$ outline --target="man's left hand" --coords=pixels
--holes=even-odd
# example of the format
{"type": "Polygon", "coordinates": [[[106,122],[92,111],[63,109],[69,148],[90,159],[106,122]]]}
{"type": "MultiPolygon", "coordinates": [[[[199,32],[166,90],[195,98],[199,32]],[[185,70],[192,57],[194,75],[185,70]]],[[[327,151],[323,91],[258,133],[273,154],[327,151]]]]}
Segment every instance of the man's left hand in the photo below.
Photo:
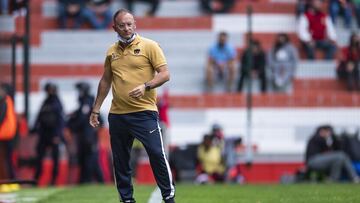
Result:
{"type": "Polygon", "coordinates": [[[145,84],[141,84],[143,85],[140,85],[135,88],[129,92],[129,96],[133,98],[138,99],[142,97],[143,95],[144,97],[145,88],[145,84]]]}

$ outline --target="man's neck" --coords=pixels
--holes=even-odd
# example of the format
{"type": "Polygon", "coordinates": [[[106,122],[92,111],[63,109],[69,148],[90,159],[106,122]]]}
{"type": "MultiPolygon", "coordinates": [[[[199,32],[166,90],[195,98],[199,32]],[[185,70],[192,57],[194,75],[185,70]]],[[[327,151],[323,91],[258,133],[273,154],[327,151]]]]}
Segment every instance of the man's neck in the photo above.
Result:
{"type": "Polygon", "coordinates": [[[118,40],[120,45],[124,48],[128,45],[135,40],[137,34],[135,32],[131,37],[127,39],[122,37],[123,36],[118,35],[118,40]]]}

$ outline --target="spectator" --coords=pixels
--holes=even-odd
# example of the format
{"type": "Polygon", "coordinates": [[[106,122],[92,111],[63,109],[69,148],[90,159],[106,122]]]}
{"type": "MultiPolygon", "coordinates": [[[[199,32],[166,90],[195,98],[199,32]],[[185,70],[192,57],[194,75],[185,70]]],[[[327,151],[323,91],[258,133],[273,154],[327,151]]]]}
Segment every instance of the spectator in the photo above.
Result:
{"type": "Polygon", "coordinates": [[[237,89],[240,93],[242,90],[244,81],[247,77],[258,78],[260,79],[261,85],[261,92],[265,93],[267,90],[266,69],[265,71],[266,63],[266,58],[265,53],[262,48],[260,42],[256,40],[253,40],[250,47],[250,45],[246,48],[241,58],[241,62],[240,73],[241,73],[240,78],[237,89]],[[252,58],[250,58],[250,53],[252,56],[252,58]],[[251,51],[250,49],[251,46],[251,51]]]}
{"type": "Polygon", "coordinates": [[[90,85],[84,82],[76,83],[76,88],[78,91],[79,98],[78,96],[79,108],[71,115],[69,120],[68,125],[73,134],[75,134],[77,139],[78,159],[80,167],[80,183],[89,183],[95,178],[96,182],[104,183],[102,171],[99,165],[98,134],[97,129],[92,128],[88,122],[91,112],[94,101],[94,97],[90,93],[90,85]]]}
{"type": "Polygon", "coordinates": [[[10,92],[8,92],[8,84],[0,84],[0,161],[2,168],[2,172],[4,169],[4,174],[0,174],[0,179],[14,179],[15,177],[12,160],[13,151],[17,126],[16,115],[12,98],[10,96],[10,92]]]}
{"type": "Polygon", "coordinates": [[[212,125],[212,127],[211,131],[210,136],[212,136],[213,144],[222,148],[224,147],[224,133],[222,127],[218,124],[216,123],[212,125]]]}
{"type": "Polygon", "coordinates": [[[61,29],[69,28],[76,29],[80,28],[83,22],[83,19],[81,13],[82,13],[85,6],[86,0],[58,0],[58,17],[59,25],[61,29]],[[73,20],[72,23],[68,22],[69,18],[73,20]]]}
{"type": "Polygon", "coordinates": [[[84,8],[81,14],[84,19],[88,21],[93,28],[98,29],[107,29],[110,24],[112,20],[112,13],[110,9],[110,6],[111,0],[90,0],[84,8]]]}
{"type": "Polygon", "coordinates": [[[315,49],[320,49],[324,51],[326,59],[333,59],[336,51],[336,35],[334,27],[332,22],[328,16],[322,11],[322,0],[313,0],[308,10],[305,14],[300,17],[299,22],[299,37],[303,45],[306,54],[308,59],[315,59],[315,49]]]}
{"type": "Polygon", "coordinates": [[[359,183],[359,178],[356,173],[354,169],[348,156],[344,152],[340,151],[340,142],[334,134],[332,127],[325,125],[326,126],[321,126],[317,129],[316,133],[312,136],[308,142],[306,150],[306,164],[308,169],[319,172],[330,172],[330,181],[340,181],[341,173],[343,169],[351,180],[356,183],[359,183]]]}
{"type": "Polygon", "coordinates": [[[158,9],[159,8],[160,0],[125,0],[127,4],[128,10],[132,13],[134,13],[134,6],[133,4],[137,1],[141,1],[149,3],[151,7],[145,14],[147,16],[155,16],[158,9]]]}
{"type": "Polygon", "coordinates": [[[358,28],[360,28],[360,0],[352,0],[355,14],[358,28]]]}
{"type": "Polygon", "coordinates": [[[234,5],[235,1],[233,0],[221,0],[217,1],[209,0],[200,0],[200,4],[201,8],[204,12],[209,14],[218,13],[226,13],[230,11],[230,10],[234,5]]]}
{"type": "Polygon", "coordinates": [[[350,0],[330,0],[329,3],[329,13],[331,17],[333,23],[336,24],[336,19],[337,21],[338,14],[342,14],[344,19],[345,27],[349,29],[351,28],[352,16],[352,6],[350,2],[350,0]]]}
{"type": "Polygon", "coordinates": [[[214,76],[216,76],[220,79],[223,79],[225,74],[227,74],[227,80],[226,87],[227,91],[231,91],[231,87],[233,83],[235,75],[235,67],[236,51],[234,47],[228,43],[228,34],[225,32],[221,32],[218,34],[218,38],[217,42],[210,47],[208,55],[208,60],[206,70],[206,76],[207,88],[210,92],[213,88],[214,84],[214,76]]]}
{"type": "Polygon", "coordinates": [[[200,168],[200,174],[197,178],[196,182],[201,183],[205,183],[214,181],[218,182],[222,182],[224,179],[224,174],[225,170],[223,162],[222,154],[222,150],[220,147],[213,144],[213,139],[211,135],[205,135],[203,139],[203,142],[199,145],[197,153],[197,157],[199,162],[200,168]]]}
{"type": "Polygon", "coordinates": [[[295,75],[295,72],[298,60],[298,54],[296,49],[291,43],[287,34],[282,33],[277,36],[275,43],[273,47],[268,54],[268,65],[272,71],[272,75],[271,80],[275,91],[284,91],[291,83],[295,75]]]}
{"type": "Polygon", "coordinates": [[[36,169],[34,179],[38,181],[42,172],[42,162],[48,148],[50,148],[52,152],[53,168],[51,181],[51,185],[54,185],[57,177],[59,165],[59,150],[60,144],[64,141],[63,132],[65,126],[63,108],[59,98],[57,94],[57,85],[50,83],[45,84],[45,89],[47,96],[41,107],[35,122],[34,127],[31,131],[37,133],[39,137],[36,149],[37,154],[36,165],[36,169]]]}
{"type": "Polygon", "coordinates": [[[350,36],[350,39],[349,46],[343,49],[342,52],[342,60],[339,65],[338,68],[337,73],[338,71],[338,77],[345,80],[347,87],[348,90],[351,91],[356,90],[360,90],[360,75],[359,77],[360,72],[359,68],[360,54],[360,38],[358,34],[354,33],[350,36]]]}

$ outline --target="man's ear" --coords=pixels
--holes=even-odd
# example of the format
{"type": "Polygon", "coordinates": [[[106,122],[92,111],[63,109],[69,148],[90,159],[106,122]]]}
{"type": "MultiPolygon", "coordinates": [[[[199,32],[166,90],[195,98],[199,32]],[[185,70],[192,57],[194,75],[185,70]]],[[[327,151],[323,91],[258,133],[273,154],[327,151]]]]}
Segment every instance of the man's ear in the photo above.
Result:
{"type": "Polygon", "coordinates": [[[112,25],[113,30],[116,32],[117,32],[116,27],[115,25],[112,25]]]}

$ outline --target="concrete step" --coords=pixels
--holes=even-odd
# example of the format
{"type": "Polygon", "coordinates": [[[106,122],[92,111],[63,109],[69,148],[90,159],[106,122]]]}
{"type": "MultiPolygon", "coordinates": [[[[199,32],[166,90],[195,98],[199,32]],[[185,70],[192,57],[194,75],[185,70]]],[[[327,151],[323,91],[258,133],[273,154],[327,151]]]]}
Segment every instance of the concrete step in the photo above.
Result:
{"type": "MultiPolygon", "coordinates": [[[[75,31],[77,32],[69,31],[46,31],[41,34],[41,39],[44,46],[87,46],[91,47],[95,45],[105,45],[107,46],[113,43],[117,40],[116,35],[113,31],[108,30],[106,31],[75,31]]],[[[183,46],[187,45],[198,46],[204,46],[209,47],[216,39],[217,33],[206,30],[199,30],[201,31],[193,30],[184,31],[168,30],[162,31],[139,31],[139,35],[156,41],[165,47],[172,46],[183,46]]],[[[229,33],[229,37],[230,43],[234,44],[234,46],[240,46],[243,42],[243,33],[229,33]]]]}
{"type": "Polygon", "coordinates": [[[0,33],[11,33],[15,31],[15,17],[10,15],[0,15],[0,33]]]}
{"type": "Polygon", "coordinates": [[[317,60],[313,61],[309,60],[302,60],[299,64],[297,69],[296,72],[296,78],[328,78],[335,79],[336,77],[336,68],[337,62],[334,60],[317,60]]]}
{"type": "MultiPolygon", "coordinates": [[[[176,17],[187,16],[187,17],[204,15],[200,9],[200,5],[198,1],[190,0],[162,0],[158,10],[155,16],[164,17],[176,17]]],[[[252,5],[254,13],[294,13],[295,9],[295,3],[292,1],[249,1],[242,1],[238,0],[230,11],[232,13],[245,13],[248,5],[252,5]]],[[[57,2],[52,0],[43,2],[42,7],[42,14],[47,17],[53,17],[57,16],[57,2]]],[[[141,2],[135,2],[134,7],[134,12],[135,16],[143,16],[149,9],[149,4],[139,1],[141,2]]],[[[111,5],[112,13],[119,8],[125,8],[126,4],[121,1],[113,1],[111,5]]]]}

